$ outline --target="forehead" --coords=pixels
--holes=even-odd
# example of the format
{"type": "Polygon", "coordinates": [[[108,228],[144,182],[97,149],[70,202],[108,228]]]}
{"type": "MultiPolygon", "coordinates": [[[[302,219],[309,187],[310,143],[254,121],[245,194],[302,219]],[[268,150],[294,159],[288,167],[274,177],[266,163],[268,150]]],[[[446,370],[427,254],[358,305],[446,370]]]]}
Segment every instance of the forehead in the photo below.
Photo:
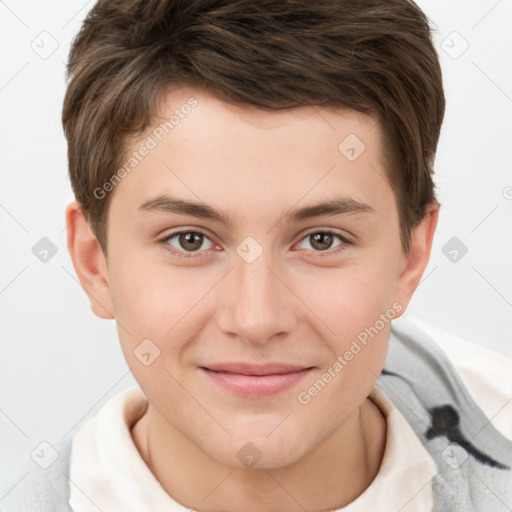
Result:
{"type": "Polygon", "coordinates": [[[374,209],[387,208],[394,198],[386,178],[381,145],[380,129],[373,118],[342,108],[322,108],[311,106],[282,111],[270,111],[228,104],[208,94],[192,89],[180,89],[168,93],[161,98],[158,114],[153,123],[143,134],[130,141],[125,160],[127,173],[113,191],[112,203],[133,215],[143,203],[167,193],[174,197],[221,206],[224,211],[244,213],[244,206],[248,207],[247,215],[254,215],[254,208],[276,214],[284,208],[341,195],[362,203],[371,204],[374,209]],[[115,196],[123,196],[123,201],[116,200],[115,196]]]}

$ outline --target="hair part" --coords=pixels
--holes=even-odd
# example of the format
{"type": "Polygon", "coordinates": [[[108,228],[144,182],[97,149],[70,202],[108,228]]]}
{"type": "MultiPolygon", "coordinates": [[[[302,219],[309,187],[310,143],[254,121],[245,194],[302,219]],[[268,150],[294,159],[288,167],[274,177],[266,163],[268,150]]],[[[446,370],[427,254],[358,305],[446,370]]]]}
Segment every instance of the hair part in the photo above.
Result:
{"type": "Polygon", "coordinates": [[[412,231],[425,216],[429,205],[436,203],[433,165],[445,109],[445,101],[440,63],[432,41],[428,19],[412,0],[180,0],[99,0],[89,12],[71,46],[66,76],[68,84],[63,106],[62,123],[68,142],[69,175],[74,193],[105,255],[107,251],[107,228],[109,195],[99,200],[93,192],[112,178],[122,165],[131,140],[151,126],[157,116],[160,98],[172,87],[197,87],[233,105],[276,111],[308,106],[345,107],[373,117],[381,130],[387,178],[395,194],[400,221],[401,242],[405,251],[409,251],[412,231]]]}

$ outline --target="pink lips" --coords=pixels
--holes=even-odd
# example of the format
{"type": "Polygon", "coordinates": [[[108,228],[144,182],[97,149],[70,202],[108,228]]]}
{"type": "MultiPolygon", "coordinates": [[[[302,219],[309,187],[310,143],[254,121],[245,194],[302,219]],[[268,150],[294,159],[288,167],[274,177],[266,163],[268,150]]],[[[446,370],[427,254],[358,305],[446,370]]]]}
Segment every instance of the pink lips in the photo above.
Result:
{"type": "Polygon", "coordinates": [[[310,367],[298,366],[276,363],[261,365],[253,365],[245,363],[222,363],[199,368],[220,386],[238,395],[249,397],[271,396],[291,388],[306,376],[312,368],[310,367]]]}

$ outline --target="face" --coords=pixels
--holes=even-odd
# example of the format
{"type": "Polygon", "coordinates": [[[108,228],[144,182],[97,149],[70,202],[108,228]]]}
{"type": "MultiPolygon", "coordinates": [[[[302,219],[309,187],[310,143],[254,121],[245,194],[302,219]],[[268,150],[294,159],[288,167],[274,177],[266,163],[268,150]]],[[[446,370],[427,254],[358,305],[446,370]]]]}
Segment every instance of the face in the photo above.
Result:
{"type": "Polygon", "coordinates": [[[400,243],[399,221],[394,194],[386,178],[379,129],[372,119],[349,111],[306,107],[282,113],[235,108],[198,91],[183,90],[170,92],[162,102],[159,122],[131,144],[130,152],[146,153],[113,189],[108,220],[107,298],[117,322],[125,359],[162,423],[177,429],[219,462],[240,467],[239,450],[250,441],[264,457],[265,467],[280,467],[302,458],[335,432],[367,397],[383,367],[391,321],[406,309],[408,298],[402,283],[407,260],[400,243]],[[157,124],[176,114],[168,134],[157,124]]]}

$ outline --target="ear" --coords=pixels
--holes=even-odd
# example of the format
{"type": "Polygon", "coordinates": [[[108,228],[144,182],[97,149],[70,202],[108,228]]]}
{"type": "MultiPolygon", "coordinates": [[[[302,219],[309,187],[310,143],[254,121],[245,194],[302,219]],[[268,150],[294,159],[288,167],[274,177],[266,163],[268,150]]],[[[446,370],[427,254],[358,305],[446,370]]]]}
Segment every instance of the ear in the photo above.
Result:
{"type": "Polygon", "coordinates": [[[433,204],[427,209],[427,214],[418,226],[411,232],[411,247],[405,258],[405,264],[398,280],[395,292],[395,300],[404,307],[396,317],[397,318],[405,312],[414,292],[418,286],[429,260],[436,226],[438,221],[439,211],[439,204],[433,204]]]}
{"type": "Polygon", "coordinates": [[[113,308],[108,281],[108,274],[106,260],[102,250],[86,219],[78,202],[74,201],[68,205],[66,209],[67,243],[69,252],[78,278],[90,301],[93,313],[101,319],[114,319],[113,308]]]}

